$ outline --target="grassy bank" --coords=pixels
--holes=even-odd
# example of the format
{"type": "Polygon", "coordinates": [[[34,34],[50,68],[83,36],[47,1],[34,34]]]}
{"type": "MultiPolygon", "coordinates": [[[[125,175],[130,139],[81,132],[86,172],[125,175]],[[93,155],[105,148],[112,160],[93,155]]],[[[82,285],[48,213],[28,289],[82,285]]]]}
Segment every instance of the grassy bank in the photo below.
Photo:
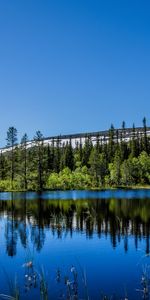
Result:
{"type": "Polygon", "coordinates": [[[104,186],[92,186],[86,185],[81,187],[74,185],[73,186],[73,187],[64,186],[64,184],[63,183],[61,188],[61,186],[58,187],[57,185],[49,188],[50,187],[46,187],[41,190],[31,188],[27,189],[22,189],[16,181],[13,185],[3,182],[3,186],[1,186],[1,181],[0,184],[0,192],[35,192],[54,191],[66,191],[77,190],[82,191],[86,190],[91,191],[97,191],[116,190],[120,189],[125,190],[144,190],[142,189],[148,190],[150,189],[150,185],[141,185],[143,184],[124,186],[126,185],[112,186],[108,186],[110,185],[104,186]]]}

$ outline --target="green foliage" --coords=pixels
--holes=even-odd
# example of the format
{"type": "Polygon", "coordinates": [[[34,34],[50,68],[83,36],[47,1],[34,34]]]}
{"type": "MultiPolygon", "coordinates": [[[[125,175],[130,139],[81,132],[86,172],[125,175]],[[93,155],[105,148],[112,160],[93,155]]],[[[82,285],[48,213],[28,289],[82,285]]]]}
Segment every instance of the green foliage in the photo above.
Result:
{"type": "Polygon", "coordinates": [[[56,189],[64,190],[73,189],[71,190],[78,189],[87,189],[92,187],[91,184],[91,178],[89,174],[88,175],[88,170],[86,166],[85,167],[79,168],[78,168],[74,171],[70,172],[72,171],[67,167],[58,173],[53,173],[49,176],[47,181],[46,188],[49,189],[55,190],[56,189]]]}
{"type": "Polygon", "coordinates": [[[37,189],[38,191],[42,191],[43,189],[43,175],[44,169],[43,167],[44,163],[43,158],[44,160],[44,151],[43,140],[43,136],[41,132],[39,131],[37,131],[35,137],[34,136],[35,144],[35,162],[37,169],[37,174],[36,179],[37,189]]]}
{"type": "Polygon", "coordinates": [[[8,131],[7,132],[7,139],[6,137],[7,142],[7,146],[13,147],[17,141],[17,129],[13,127],[9,127],[8,131]]]}
{"type": "Polygon", "coordinates": [[[15,145],[17,141],[17,129],[13,127],[9,127],[8,131],[7,132],[7,139],[6,137],[7,142],[7,146],[10,147],[11,147],[10,158],[10,168],[11,176],[12,186],[13,188],[13,184],[16,168],[15,158],[15,153],[16,149],[14,149],[15,145]]]}
{"type": "Polygon", "coordinates": [[[71,142],[71,139],[69,143],[68,142],[65,148],[64,157],[64,165],[72,170],[74,169],[74,157],[73,150],[71,142]]]}
{"type": "Polygon", "coordinates": [[[17,138],[17,130],[13,127],[9,128],[7,134],[7,144],[10,148],[9,151],[0,154],[0,190],[4,191],[11,190],[34,190],[41,191],[44,189],[96,189],[111,186],[150,185],[150,139],[147,133],[146,119],[144,117],[143,122],[143,134],[137,134],[135,126],[133,125],[131,136],[129,140],[125,140],[125,121],[122,125],[122,130],[117,130],[111,125],[108,138],[97,135],[94,144],[93,143],[90,136],[87,136],[83,144],[81,139],[76,144],[75,149],[72,145],[72,141],[62,144],[61,137],[54,138],[48,145],[44,145],[44,138],[41,132],[37,131],[34,137],[34,143],[32,147],[28,147],[28,138],[26,133],[22,138],[20,145],[16,146],[17,138]]]}
{"type": "Polygon", "coordinates": [[[107,162],[106,158],[105,153],[99,153],[97,146],[92,149],[91,154],[89,159],[90,171],[92,178],[93,184],[97,186],[103,186],[104,182],[104,178],[107,173],[107,162]]]}
{"type": "Polygon", "coordinates": [[[115,154],[114,160],[112,164],[111,162],[109,165],[110,181],[110,184],[113,185],[120,185],[121,181],[120,183],[120,173],[121,161],[121,157],[119,152],[117,151],[115,154]]]}
{"type": "Polygon", "coordinates": [[[139,156],[140,172],[140,181],[144,183],[148,183],[149,185],[150,181],[150,157],[144,150],[139,156]]]}
{"type": "Polygon", "coordinates": [[[21,191],[22,189],[21,184],[19,180],[15,180],[14,179],[13,184],[12,186],[12,181],[7,179],[5,180],[0,180],[0,191],[14,191],[18,190],[16,191],[21,191]]]}
{"type": "Polygon", "coordinates": [[[83,167],[84,165],[88,167],[89,167],[89,160],[91,152],[93,147],[92,142],[90,137],[87,137],[85,140],[85,142],[82,153],[82,163],[83,167]]]}

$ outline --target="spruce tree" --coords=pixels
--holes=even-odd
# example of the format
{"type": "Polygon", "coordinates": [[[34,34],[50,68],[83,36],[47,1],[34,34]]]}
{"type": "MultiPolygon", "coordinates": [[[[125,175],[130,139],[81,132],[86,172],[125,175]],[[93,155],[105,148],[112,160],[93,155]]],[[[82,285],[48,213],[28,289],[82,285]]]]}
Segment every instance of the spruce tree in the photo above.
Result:
{"type": "Polygon", "coordinates": [[[60,150],[60,137],[58,136],[56,141],[56,145],[54,153],[54,171],[57,173],[59,173],[60,169],[60,159],[61,155],[60,150]]]}
{"type": "Polygon", "coordinates": [[[38,171],[37,178],[37,189],[39,192],[43,190],[43,171],[44,173],[43,166],[43,138],[44,138],[42,133],[39,131],[37,131],[35,136],[34,137],[35,142],[36,156],[37,164],[36,162],[37,168],[37,173],[38,171]]]}
{"type": "Polygon", "coordinates": [[[3,155],[1,150],[0,155],[0,179],[2,180],[6,179],[7,172],[6,159],[4,153],[3,155]]]}
{"type": "Polygon", "coordinates": [[[82,165],[83,153],[83,149],[82,140],[80,137],[79,151],[79,159],[82,165]]]}
{"type": "Polygon", "coordinates": [[[74,155],[72,145],[71,138],[68,144],[68,141],[65,148],[65,160],[64,158],[65,163],[65,167],[67,167],[72,171],[74,168],[74,155]]]}
{"type": "Polygon", "coordinates": [[[132,134],[130,142],[131,153],[131,157],[136,157],[137,155],[137,148],[136,135],[135,126],[133,122],[132,133],[132,134]]]}
{"type": "Polygon", "coordinates": [[[21,168],[23,179],[24,185],[24,189],[26,190],[28,189],[27,176],[27,149],[28,137],[26,133],[25,133],[22,138],[21,141],[21,168]]]}
{"type": "Polygon", "coordinates": [[[143,150],[147,152],[148,154],[148,146],[147,131],[146,119],[144,116],[143,121],[143,129],[144,133],[143,138],[143,150]]]}
{"type": "Polygon", "coordinates": [[[128,152],[127,143],[125,139],[126,135],[126,131],[125,122],[124,120],[122,123],[122,126],[120,134],[120,148],[121,160],[123,161],[128,158],[128,152]]]}
{"type": "Polygon", "coordinates": [[[13,184],[15,172],[15,148],[17,141],[17,130],[16,128],[12,126],[11,128],[10,126],[7,132],[7,139],[6,137],[7,142],[7,146],[10,147],[11,155],[11,160],[10,158],[11,164],[11,179],[12,187],[13,189],[13,184]]]}
{"type": "Polygon", "coordinates": [[[115,147],[114,148],[115,143],[114,142],[115,136],[115,132],[113,124],[111,124],[111,126],[109,130],[109,134],[108,149],[108,159],[110,163],[112,160],[113,160],[115,147]]]}
{"type": "Polygon", "coordinates": [[[90,156],[93,146],[91,139],[91,137],[89,136],[85,139],[85,143],[83,147],[82,163],[83,166],[87,166],[87,167],[91,166],[89,164],[89,160],[90,156]]]}

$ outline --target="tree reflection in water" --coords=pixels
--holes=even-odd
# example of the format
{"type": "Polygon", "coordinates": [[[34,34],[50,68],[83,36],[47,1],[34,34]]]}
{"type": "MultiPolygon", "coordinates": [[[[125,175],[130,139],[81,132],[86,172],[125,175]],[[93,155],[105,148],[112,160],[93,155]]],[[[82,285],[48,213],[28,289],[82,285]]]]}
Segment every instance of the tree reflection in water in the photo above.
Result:
{"type": "Polygon", "coordinates": [[[6,251],[9,256],[13,256],[16,255],[18,238],[19,238],[23,247],[26,248],[28,244],[29,232],[31,233],[31,241],[34,247],[37,251],[41,250],[44,244],[46,236],[45,231],[48,230],[55,236],[60,239],[65,237],[68,234],[73,237],[74,232],[78,232],[85,233],[87,238],[92,238],[93,234],[97,234],[100,239],[102,235],[110,236],[111,242],[114,249],[123,239],[124,243],[124,250],[128,252],[128,240],[129,236],[133,236],[135,241],[135,247],[138,248],[138,241],[145,237],[146,245],[145,253],[148,254],[150,251],[149,239],[150,229],[150,203],[149,199],[99,199],[65,200],[42,200],[40,196],[39,199],[28,200],[25,193],[21,199],[15,199],[13,192],[11,195],[11,200],[6,201],[0,200],[0,215],[1,217],[5,216],[6,220],[5,227],[6,251]]]}

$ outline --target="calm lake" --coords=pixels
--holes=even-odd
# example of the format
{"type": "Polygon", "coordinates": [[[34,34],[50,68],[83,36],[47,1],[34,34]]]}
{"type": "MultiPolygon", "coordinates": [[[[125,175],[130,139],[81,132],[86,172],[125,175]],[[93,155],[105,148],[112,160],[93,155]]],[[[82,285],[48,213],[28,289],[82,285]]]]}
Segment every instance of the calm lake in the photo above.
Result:
{"type": "Polygon", "coordinates": [[[126,294],[131,299],[142,299],[142,287],[141,283],[142,273],[145,267],[149,273],[150,257],[149,258],[150,247],[150,190],[110,190],[98,192],[93,191],[43,192],[42,194],[32,193],[0,193],[0,294],[11,295],[11,281],[14,286],[16,281],[20,291],[20,299],[40,299],[40,286],[44,282],[48,288],[49,299],[100,299],[102,295],[114,296],[112,299],[125,299],[126,294]]]}

